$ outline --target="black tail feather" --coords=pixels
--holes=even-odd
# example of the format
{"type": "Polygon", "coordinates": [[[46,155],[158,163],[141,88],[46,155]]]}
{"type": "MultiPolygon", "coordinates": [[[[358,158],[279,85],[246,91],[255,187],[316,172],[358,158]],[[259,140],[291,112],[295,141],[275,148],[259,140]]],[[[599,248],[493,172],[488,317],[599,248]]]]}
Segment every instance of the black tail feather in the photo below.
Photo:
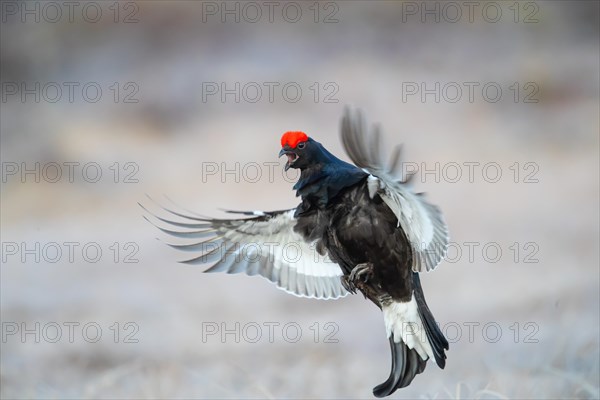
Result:
{"type": "Polygon", "coordinates": [[[398,389],[408,386],[412,381],[416,375],[424,371],[426,364],[426,360],[422,360],[415,349],[409,349],[402,340],[398,343],[394,342],[392,335],[389,340],[392,356],[392,366],[389,378],[384,382],[373,389],[373,395],[380,398],[388,396],[398,389]]]}
{"type": "Polygon", "coordinates": [[[445,366],[446,360],[446,356],[444,350],[449,350],[449,344],[440,329],[426,303],[420,281],[419,274],[413,271],[413,285],[414,295],[418,305],[418,310],[428,338],[434,353],[436,363],[442,370],[445,366]]]}
{"type": "MultiPolygon", "coordinates": [[[[385,397],[390,395],[398,389],[408,386],[412,381],[416,375],[423,372],[426,366],[427,360],[423,360],[419,355],[415,349],[409,349],[403,341],[396,343],[393,339],[393,334],[389,339],[392,356],[392,366],[390,374],[387,380],[373,389],[373,394],[377,397],[385,397]]],[[[413,289],[419,312],[428,339],[432,347],[436,363],[442,370],[445,366],[446,359],[445,350],[449,350],[449,344],[440,329],[426,303],[420,281],[419,273],[413,273],[413,289]]]]}

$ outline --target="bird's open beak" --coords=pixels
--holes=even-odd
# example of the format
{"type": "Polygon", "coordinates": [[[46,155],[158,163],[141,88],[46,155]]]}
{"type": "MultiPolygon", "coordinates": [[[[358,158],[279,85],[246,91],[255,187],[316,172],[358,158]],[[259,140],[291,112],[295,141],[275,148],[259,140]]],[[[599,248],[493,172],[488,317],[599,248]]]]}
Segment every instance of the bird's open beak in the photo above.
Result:
{"type": "Polygon", "coordinates": [[[288,159],[288,160],[285,165],[285,171],[287,171],[293,164],[298,158],[298,156],[286,146],[286,147],[282,148],[280,152],[279,153],[279,157],[286,155],[288,159]]]}

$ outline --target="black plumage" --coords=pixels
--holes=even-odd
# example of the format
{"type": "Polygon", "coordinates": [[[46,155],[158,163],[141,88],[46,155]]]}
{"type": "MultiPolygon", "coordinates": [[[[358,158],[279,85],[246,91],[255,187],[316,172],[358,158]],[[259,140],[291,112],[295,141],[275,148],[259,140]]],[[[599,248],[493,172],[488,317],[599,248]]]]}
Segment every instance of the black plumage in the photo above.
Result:
{"type": "Polygon", "coordinates": [[[301,169],[300,180],[293,186],[302,201],[296,209],[271,212],[237,212],[251,217],[242,219],[220,220],[194,216],[165,209],[172,214],[170,219],[156,216],[160,221],[185,231],[161,228],[165,233],[178,238],[187,237],[196,241],[182,245],[175,245],[178,249],[198,252],[185,262],[193,264],[212,264],[209,272],[245,273],[262,275],[287,291],[302,296],[318,298],[336,298],[359,291],[383,311],[392,354],[392,368],[389,378],[372,390],[375,396],[382,397],[410,384],[416,375],[424,371],[428,358],[433,358],[440,368],[444,368],[448,344],[426,303],[418,272],[433,269],[443,256],[448,242],[447,229],[437,208],[427,203],[407,186],[405,177],[398,177],[394,171],[398,164],[399,151],[395,151],[389,168],[381,162],[379,133],[375,130],[369,142],[360,115],[353,117],[348,111],[342,122],[342,140],[349,155],[358,167],[338,159],[316,141],[300,132],[288,132],[282,139],[281,155],[288,156],[287,168],[301,169]],[[281,245],[296,241],[306,253],[295,265],[278,256],[276,249],[270,248],[266,252],[272,257],[258,257],[256,261],[242,260],[233,256],[241,254],[244,245],[263,243],[276,237],[281,245]],[[308,248],[315,248],[326,262],[320,263],[310,259],[308,248]],[[173,221],[173,217],[180,217],[183,222],[173,221]]]}

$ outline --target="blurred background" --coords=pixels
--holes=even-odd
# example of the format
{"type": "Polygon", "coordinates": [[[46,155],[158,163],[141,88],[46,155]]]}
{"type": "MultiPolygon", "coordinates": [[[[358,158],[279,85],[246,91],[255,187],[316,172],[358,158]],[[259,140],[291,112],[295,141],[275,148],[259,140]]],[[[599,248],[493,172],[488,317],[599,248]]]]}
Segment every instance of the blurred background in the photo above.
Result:
{"type": "Polygon", "coordinates": [[[15,398],[372,398],[371,389],[389,375],[390,356],[381,312],[359,295],[328,302],[292,297],[264,279],[242,275],[201,274],[203,269],[176,263],[183,257],[158,240],[161,232],[143,220],[138,201],[157,211],[145,194],[168,206],[165,195],[181,206],[206,215],[223,216],[219,208],[269,210],[296,207],[294,170],[285,175],[277,155],[282,132],[301,129],[345,160],[337,129],[345,105],[362,109],[369,121],[381,124],[388,145],[403,143],[404,170],[418,171],[414,186],[443,210],[452,237],[448,260],[421,278],[429,305],[451,344],[445,371],[432,364],[407,388],[395,392],[392,398],[599,398],[599,2],[548,1],[524,2],[192,2],[188,1],[90,2],[1,2],[1,158],[1,397],[15,398]]]}

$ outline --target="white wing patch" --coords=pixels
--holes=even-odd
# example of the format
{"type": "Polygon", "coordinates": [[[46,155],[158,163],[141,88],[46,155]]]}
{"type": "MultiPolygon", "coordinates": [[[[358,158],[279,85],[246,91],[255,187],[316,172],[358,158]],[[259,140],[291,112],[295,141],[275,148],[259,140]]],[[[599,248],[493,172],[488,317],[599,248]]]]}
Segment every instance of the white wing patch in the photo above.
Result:
{"type": "Polygon", "coordinates": [[[395,214],[399,224],[407,235],[413,251],[413,270],[419,272],[433,270],[446,255],[449,239],[447,227],[438,208],[426,202],[421,195],[415,194],[405,185],[394,181],[391,185],[385,185],[380,193],[381,198],[395,214]]]}
{"type": "Polygon", "coordinates": [[[447,227],[438,208],[426,202],[421,194],[414,193],[409,184],[410,176],[404,176],[396,170],[399,164],[400,152],[400,147],[396,147],[392,154],[391,161],[386,165],[382,155],[379,130],[375,127],[371,135],[367,135],[362,116],[358,113],[353,117],[347,109],[341,125],[342,141],[346,151],[354,163],[369,174],[367,185],[371,199],[378,193],[397,218],[399,227],[404,231],[410,241],[413,254],[413,260],[412,267],[415,272],[429,271],[435,268],[446,254],[449,239],[447,227]]]}
{"type": "Polygon", "coordinates": [[[273,212],[238,212],[255,217],[240,219],[219,219],[201,218],[160,207],[169,213],[169,218],[162,218],[145,210],[159,221],[169,225],[169,230],[149,220],[162,231],[171,236],[183,239],[197,239],[192,242],[181,244],[168,244],[177,250],[193,253],[193,257],[181,262],[194,265],[212,265],[205,272],[245,273],[249,275],[259,275],[268,279],[286,292],[302,297],[322,299],[336,299],[348,294],[341,284],[340,278],[343,274],[341,268],[327,257],[318,254],[313,243],[306,242],[301,235],[292,230],[296,222],[293,210],[273,212]]]}

